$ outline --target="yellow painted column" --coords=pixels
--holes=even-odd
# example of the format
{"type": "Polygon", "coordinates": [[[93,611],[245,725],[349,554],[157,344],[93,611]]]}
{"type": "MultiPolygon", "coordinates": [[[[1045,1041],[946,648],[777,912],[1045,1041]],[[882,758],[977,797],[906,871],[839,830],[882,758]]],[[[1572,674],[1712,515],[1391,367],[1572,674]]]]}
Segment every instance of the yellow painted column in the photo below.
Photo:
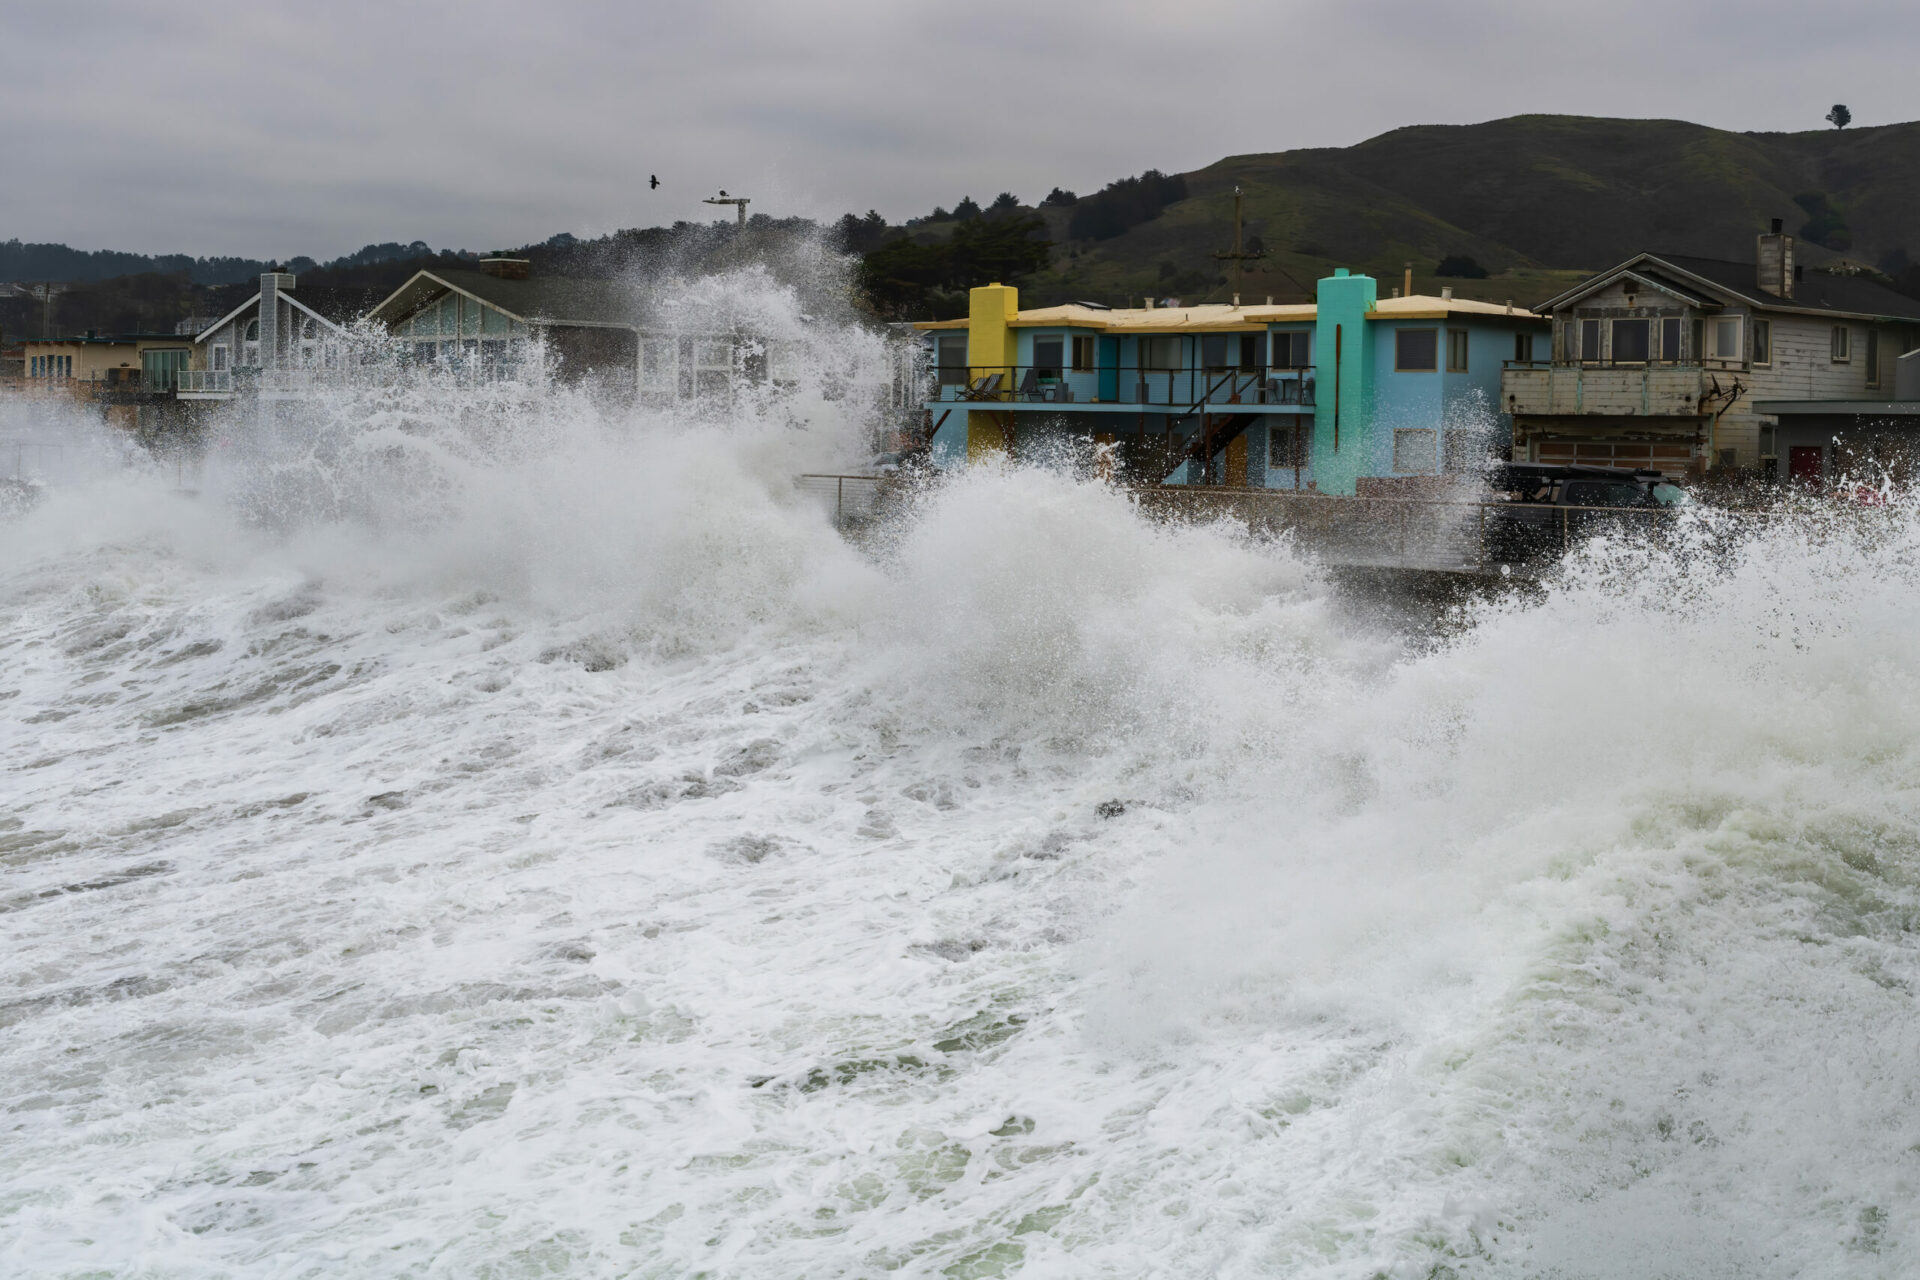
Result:
{"type": "MultiPolygon", "coordinates": [[[[968,341],[968,364],[972,380],[999,374],[1002,378],[997,398],[1011,399],[1017,358],[1017,335],[1011,324],[1018,314],[1018,288],[995,283],[970,290],[968,341]]],[[[1005,455],[1008,443],[1000,411],[969,411],[967,418],[967,455],[970,463],[992,455],[1005,455]]]]}

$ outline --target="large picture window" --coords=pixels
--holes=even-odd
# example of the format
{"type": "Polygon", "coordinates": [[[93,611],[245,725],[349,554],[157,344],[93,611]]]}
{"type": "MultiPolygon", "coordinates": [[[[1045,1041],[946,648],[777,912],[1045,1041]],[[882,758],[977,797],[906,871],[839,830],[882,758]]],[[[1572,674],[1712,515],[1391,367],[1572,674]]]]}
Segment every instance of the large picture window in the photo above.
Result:
{"type": "Polygon", "coordinates": [[[1033,345],[1033,367],[1038,378],[1058,380],[1063,374],[1064,344],[1060,337],[1035,338],[1033,345]]]}
{"type": "Polygon", "coordinates": [[[1709,329],[1712,359],[1739,363],[1742,359],[1741,321],[1736,317],[1719,317],[1712,320],[1709,329]]]}
{"type": "Polygon", "coordinates": [[[1399,372],[1429,372],[1437,370],[1438,345],[1438,330],[1430,328],[1402,329],[1396,332],[1395,370],[1399,372]]]}
{"type": "Polygon", "coordinates": [[[1645,363],[1649,357],[1650,322],[1645,319],[1615,319],[1611,324],[1612,360],[1616,363],[1645,363]]]}
{"type": "Polygon", "coordinates": [[[1271,364],[1278,368],[1303,368],[1311,364],[1310,347],[1310,334],[1305,331],[1282,331],[1272,333],[1272,351],[1271,364]]]}
{"type": "Polygon", "coordinates": [[[1180,370],[1184,364],[1182,348],[1184,342],[1179,336],[1159,336],[1140,338],[1140,366],[1147,370],[1180,370]]]}
{"type": "Polygon", "coordinates": [[[944,336],[936,339],[935,356],[938,386],[964,386],[969,382],[965,336],[944,336]]]}

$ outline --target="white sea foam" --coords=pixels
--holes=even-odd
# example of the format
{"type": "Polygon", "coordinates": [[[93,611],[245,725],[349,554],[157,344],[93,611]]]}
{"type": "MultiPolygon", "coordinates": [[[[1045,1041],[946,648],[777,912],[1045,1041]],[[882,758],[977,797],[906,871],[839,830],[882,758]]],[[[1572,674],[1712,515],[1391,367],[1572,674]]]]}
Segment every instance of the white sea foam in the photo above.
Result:
{"type": "Polygon", "coordinates": [[[1915,1033],[1920,519],[1904,508],[1701,540],[1672,556],[1596,546],[1542,596],[1487,602],[1428,637],[1369,629],[1288,546],[1145,522],[1103,485],[1022,469],[980,469],[932,493],[882,542],[854,550],[790,484],[793,472],[847,459],[855,432],[844,400],[755,406],[722,423],[625,415],[563,390],[478,405],[429,382],[400,399],[344,399],[288,437],[217,449],[194,498],[157,473],[61,491],[0,531],[0,666],[7,805],[0,827],[0,1271],[37,1276],[725,1275],[1900,1276],[1919,1267],[1915,1033]]]}

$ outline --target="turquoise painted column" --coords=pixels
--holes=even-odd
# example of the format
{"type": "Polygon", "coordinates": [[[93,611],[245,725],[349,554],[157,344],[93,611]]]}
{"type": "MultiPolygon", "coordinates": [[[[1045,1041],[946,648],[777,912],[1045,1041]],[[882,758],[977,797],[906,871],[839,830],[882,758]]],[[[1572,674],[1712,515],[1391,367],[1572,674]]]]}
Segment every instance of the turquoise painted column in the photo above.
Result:
{"type": "Polygon", "coordinates": [[[1315,344],[1316,398],[1311,466],[1320,493],[1353,495],[1373,443],[1369,439],[1372,418],[1375,363],[1367,316],[1377,301],[1377,282],[1370,276],[1352,274],[1340,267],[1333,276],[1318,281],[1315,344]]]}

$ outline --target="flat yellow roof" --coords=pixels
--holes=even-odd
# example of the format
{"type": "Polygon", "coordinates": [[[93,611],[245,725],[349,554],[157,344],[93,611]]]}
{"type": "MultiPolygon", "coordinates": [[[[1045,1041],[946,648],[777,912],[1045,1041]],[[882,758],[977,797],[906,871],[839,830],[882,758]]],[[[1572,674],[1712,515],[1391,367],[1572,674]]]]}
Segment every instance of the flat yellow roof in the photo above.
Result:
{"type": "MultiPolygon", "coordinates": [[[[1078,327],[1110,332],[1254,331],[1276,323],[1313,321],[1318,309],[1313,303],[1244,305],[1207,304],[1188,307],[1103,309],[1074,304],[1023,310],[1010,322],[1013,327],[1078,327]]],[[[1456,315],[1499,316],[1546,323],[1524,307],[1429,295],[1417,295],[1379,300],[1368,316],[1380,319],[1442,319],[1456,315]]],[[[969,322],[963,319],[917,323],[916,327],[924,331],[965,330],[969,322]]]]}

